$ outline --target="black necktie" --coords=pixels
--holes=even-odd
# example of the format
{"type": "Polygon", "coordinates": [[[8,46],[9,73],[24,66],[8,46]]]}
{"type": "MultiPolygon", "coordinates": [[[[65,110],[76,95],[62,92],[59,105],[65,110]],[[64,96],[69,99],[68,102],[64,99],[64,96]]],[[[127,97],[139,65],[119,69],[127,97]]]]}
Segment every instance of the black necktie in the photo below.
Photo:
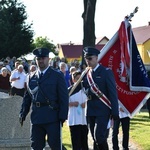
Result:
{"type": "Polygon", "coordinates": [[[40,80],[43,76],[43,72],[41,72],[40,76],[40,80]]]}
{"type": "Polygon", "coordinates": [[[94,72],[96,71],[92,70],[92,75],[94,75],[94,72]]]}

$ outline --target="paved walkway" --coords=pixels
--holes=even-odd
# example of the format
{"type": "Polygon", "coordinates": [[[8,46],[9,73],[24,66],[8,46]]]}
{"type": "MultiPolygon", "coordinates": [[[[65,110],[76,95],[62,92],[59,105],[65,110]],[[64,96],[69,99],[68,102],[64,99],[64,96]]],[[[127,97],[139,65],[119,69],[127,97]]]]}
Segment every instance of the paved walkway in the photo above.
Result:
{"type": "MultiPolygon", "coordinates": [[[[110,131],[108,139],[109,150],[113,150],[112,147],[112,140],[111,142],[112,138],[112,129],[110,129],[110,131]]],[[[129,149],[132,150],[140,150],[140,149],[136,147],[136,145],[129,140],[130,141],[129,144],[129,149]]],[[[89,150],[94,150],[92,149],[93,147],[93,141],[91,135],[90,137],[90,132],[89,134],[89,142],[88,140],[89,146],[89,150]]],[[[122,135],[123,134],[119,133],[119,139],[118,137],[119,141],[119,146],[121,150],[122,148],[122,135]]]]}
{"type": "MultiPolygon", "coordinates": [[[[112,129],[110,129],[109,134],[109,136],[107,140],[108,140],[109,150],[113,150],[112,147],[112,129]]],[[[131,140],[131,139],[130,137],[129,144],[129,150],[142,150],[135,145],[137,144],[134,144],[131,140]]],[[[89,131],[88,140],[89,150],[93,150],[93,140],[89,131]]],[[[119,146],[120,150],[122,149],[122,134],[120,131],[119,135],[118,140],[119,138],[119,146]]],[[[50,150],[49,146],[47,144],[47,147],[43,150],[50,150]]]]}

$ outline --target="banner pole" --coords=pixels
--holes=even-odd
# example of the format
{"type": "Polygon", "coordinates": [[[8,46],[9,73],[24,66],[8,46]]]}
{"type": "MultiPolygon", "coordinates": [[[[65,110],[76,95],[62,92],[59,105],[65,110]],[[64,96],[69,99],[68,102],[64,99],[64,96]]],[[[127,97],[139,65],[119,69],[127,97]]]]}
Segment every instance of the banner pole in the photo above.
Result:
{"type": "Polygon", "coordinates": [[[130,13],[129,17],[128,15],[124,18],[127,19],[128,21],[132,21],[131,18],[135,16],[133,15],[138,12],[138,7],[136,7],[132,13],[130,13]]]}
{"type": "MultiPolygon", "coordinates": [[[[118,37],[118,30],[114,35],[104,47],[102,48],[101,52],[98,56],[98,60],[99,62],[106,53],[107,53],[106,48],[108,50],[111,46],[112,48],[113,43],[115,43],[118,37]]],[[[125,18],[125,20],[130,21],[131,21],[131,19],[134,15],[136,12],[137,14],[138,8],[137,6],[132,13],[130,13],[129,17],[128,14],[125,18]]]]}

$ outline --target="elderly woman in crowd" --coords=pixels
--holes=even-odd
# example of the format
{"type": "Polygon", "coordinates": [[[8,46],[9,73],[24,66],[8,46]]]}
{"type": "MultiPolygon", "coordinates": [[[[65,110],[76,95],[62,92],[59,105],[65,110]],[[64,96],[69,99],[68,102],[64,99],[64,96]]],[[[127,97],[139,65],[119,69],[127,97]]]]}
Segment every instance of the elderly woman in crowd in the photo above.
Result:
{"type": "Polygon", "coordinates": [[[1,68],[0,81],[0,92],[10,93],[8,92],[10,92],[10,86],[11,88],[9,80],[10,74],[8,74],[8,71],[6,67],[2,67],[4,68],[1,68]]]}
{"type": "Polygon", "coordinates": [[[67,86],[68,87],[70,87],[71,86],[70,77],[69,71],[67,69],[67,64],[63,62],[62,61],[59,65],[60,70],[64,75],[67,86]]]}

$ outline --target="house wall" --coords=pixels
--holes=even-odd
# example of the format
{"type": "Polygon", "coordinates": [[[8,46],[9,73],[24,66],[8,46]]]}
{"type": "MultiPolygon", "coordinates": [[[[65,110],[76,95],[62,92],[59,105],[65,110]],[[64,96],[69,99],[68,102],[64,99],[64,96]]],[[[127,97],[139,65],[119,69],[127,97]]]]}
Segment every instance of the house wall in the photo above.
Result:
{"type": "Polygon", "coordinates": [[[150,58],[148,54],[147,50],[150,50],[150,40],[146,41],[148,42],[145,42],[143,47],[144,51],[144,64],[150,65],[150,58]]]}
{"type": "Polygon", "coordinates": [[[98,45],[102,44],[106,44],[109,40],[108,41],[105,37],[104,39],[97,43],[98,45]]]}
{"type": "Polygon", "coordinates": [[[79,58],[67,58],[68,63],[70,63],[75,60],[81,61],[81,57],[79,58]]]}
{"type": "Polygon", "coordinates": [[[147,65],[148,64],[150,64],[150,58],[148,54],[147,50],[150,50],[150,41],[148,41],[143,44],[138,44],[137,46],[141,57],[143,61],[143,63],[147,65]]]}
{"type": "Polygon", "coordinates": [[[58,55],[60,58],[64,58],[64,55],[62,49],[60,47],[58,55]]]}
{"type": "Polygon", "coordinates": [[[144,52],[143,45],[142,44],[138,44],[137,47],[141,57],[144,63],[144,52]]]}
{"type": "Polygon", "coordinates": [[[146,70],[150,70],[150,56],[148,54],[147,50],[150,50],[150,40],[149,40],[143,44],[138,44],[137,46],[142,59],[144,64],[146,68],[146,70]]]}

